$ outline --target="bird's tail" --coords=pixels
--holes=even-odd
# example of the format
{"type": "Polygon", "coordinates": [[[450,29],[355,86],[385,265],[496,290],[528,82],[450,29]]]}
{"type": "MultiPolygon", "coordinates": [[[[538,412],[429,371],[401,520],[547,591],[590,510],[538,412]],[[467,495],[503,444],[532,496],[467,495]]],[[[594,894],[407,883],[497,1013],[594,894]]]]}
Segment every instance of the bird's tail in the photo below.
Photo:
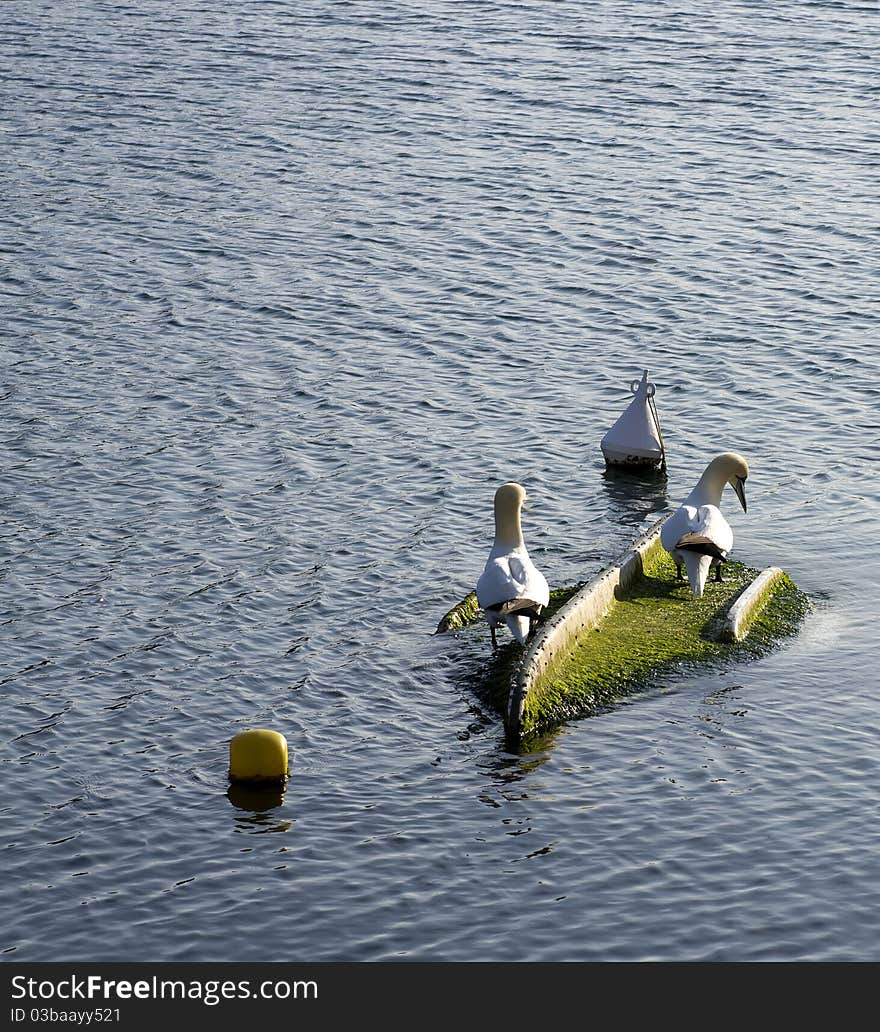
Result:
{"type": "Polygon", "coordinates": [[[712,560],[712,555],[686,551],[684,551],[684,560],[688,576],[689,583],[694,597],[702,597],[712,560]]]}
{"type": "Polygon", "coordinates": [[[529,616],[518,613],[510,613],[505,616],[505,620],[512,634],[521,644],[525,644],[529,634],[531,623],[529,616]]]}

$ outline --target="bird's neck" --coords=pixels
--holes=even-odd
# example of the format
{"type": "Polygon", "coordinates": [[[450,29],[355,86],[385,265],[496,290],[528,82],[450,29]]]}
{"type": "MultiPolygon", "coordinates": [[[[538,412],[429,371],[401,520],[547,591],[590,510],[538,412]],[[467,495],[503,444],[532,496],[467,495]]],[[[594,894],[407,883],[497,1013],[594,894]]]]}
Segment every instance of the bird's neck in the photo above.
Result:
{"type": "Polygon", "coordinates": [[[494,549],[507,549],[523,547],[524,543],[521,527],[520,512],[495,512],[495,530],[494,549]]]}
{"type": "Polygon", "coordinates": [[[726,478],[722,472],[714,469],[710,466],[705,471],[690,495],[689,502],[698,505],[712,505],[719,507],[726,482],[726,478]]]}

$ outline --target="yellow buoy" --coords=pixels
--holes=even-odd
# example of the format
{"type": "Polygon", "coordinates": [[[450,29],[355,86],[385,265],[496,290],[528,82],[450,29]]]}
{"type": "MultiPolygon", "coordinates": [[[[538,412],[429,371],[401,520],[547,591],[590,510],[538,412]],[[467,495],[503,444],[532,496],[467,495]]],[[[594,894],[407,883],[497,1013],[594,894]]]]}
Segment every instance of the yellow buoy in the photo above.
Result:
{"type": "Polygon", "coordinates": [[[280,733],[266,729],[247,729],[235,735],[230,744],[230,761],[229,776],[234,781],[263,782],[276,782],[286,780],[288,771],[288,746],[286,738],[280,733]]]}

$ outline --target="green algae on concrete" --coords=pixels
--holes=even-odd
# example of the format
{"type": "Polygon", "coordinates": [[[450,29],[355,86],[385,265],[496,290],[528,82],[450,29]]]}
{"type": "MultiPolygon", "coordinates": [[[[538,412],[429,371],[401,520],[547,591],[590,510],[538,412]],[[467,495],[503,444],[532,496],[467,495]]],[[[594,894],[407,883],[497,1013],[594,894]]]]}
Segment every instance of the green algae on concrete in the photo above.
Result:
{"type": "MultiPolygon", "coordinates": [[[[673,669],[692,663],[712,662],[733,655],[748,657],[766,652],[782,638],[795,632],[810,603],[784,572],[776,570],[747,621],[747,637],[725,642],[727,612],[760,573],[733,560],[724,563],[722,583],[709,578],[702,598],[694,598],[686,581],[677,581],[674,563],[659,542],[659,523],[639,539],[617,567],[609,568],[588,584],[554,589],[535,638],[525,648],[511,641],[490,654],[475,686],[477,693],[504,717],[509,740],[519,745],[532,740],[567,719],[589,715],[673,669]],[[547,634],[558,636],[554,647],[546,651],[547,634]],[[579,607],[573,625],[568,602],[579,607]],[[553,622],[566,628],[559,638],[553,622]],[[544,650],[542,659],[536,660],[536,650],[544,650]],[[590,598],[584,609],[581,598],[590,598]]],[[[479,620],[482,614],[473,592],[444,616],[437,631],[460,630],[479,620]]]]}
{"type": "Polygon", "coordinates": [[[508,714],[508,730],[521,739],[567,719],[598,711],[622,695],[647,683],[665,670],[691,663],[713,661],[735,653],[760,654],[782,636],[794,633],[806,609],[808,600],[783,573],[768,591],[761,610],[753,618],[748,637],[735,643],[718,640],[727,610],[760,572],[733,561],[724,564],[722,583],[709,578],[702,598],[694,598],[686,581],[677,581],[673,559],[660,547],[647,552],[642,576],[619,596],[595,628],[582,631],[562,658],[533,679],[524,695],[519,716],[508,714]]]}
{"type": "MultiPolygon", "coordinates": [[[[486,661],[474,674],[470,687],[482,701],[504,717],[507,711],[512,683],[521,663],[525,648],[515,640],[498,635],[501,642],[496,650],[490,649],[488,629],[484,623],[486,650],[486,661]]],[[[482,620],[482,609],[474,610],[468,605],[461,609],[463,603],[468,603],[469,595],[458,604],[438,624],[437,633],[459,630],[482,620]],[[467,621],[460,625],[446,626],[447,618],[458,610],[468,615],[467,621]]],[[[548,605],[542,614],[542,621],[549,619],[585,585],[581,583],[551,590],[548,605]]]]}
{"type": "Polygon", "coordinates": [[[478,603],[476,593],[472,591],[444,615],[438,624],[436,633],[444,633],[450,631],[460,630],[461,628],[477,621],[481,615],[481,610],[478,603]]]}

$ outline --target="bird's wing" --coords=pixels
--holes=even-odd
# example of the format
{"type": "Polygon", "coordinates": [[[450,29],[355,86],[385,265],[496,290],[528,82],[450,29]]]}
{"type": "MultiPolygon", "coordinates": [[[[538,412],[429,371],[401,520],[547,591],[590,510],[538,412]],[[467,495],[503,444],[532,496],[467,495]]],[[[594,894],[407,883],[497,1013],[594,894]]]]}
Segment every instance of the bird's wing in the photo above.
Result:
{"type": "Polygon", "coordinates": [[[539,606],[544,607],[549,603],[549,586],[543,574],[539,571],[526,552],[518,556],[511,556],[510,563],[511,572],[520,586],[519,596],[533,602],[539,606]]]}
{"type": "Polygon", "coordinates": [[[664,524],[661,531],[661,544],[670,552],[674,550],[701,552],[717,558],[724,558],[733,545],[733,531],[717,506],[707,505],[700,506],[682,505],[664,524]]]}
{"type": "Polygon", "coordinates": [[[549,588],[545,578],[536,568],[523,549],[495,557],[490,557],[477,585],[478,602],[482,608],[515,600],[546,606],[549,601],[549,588]]]}
{"type": "Polygon", "coordinates": [[[484,609],[504,602],[516,595],[516,587],[510,575],[506,557],[502,556],[489,559],[477,583],[477,596],[480,606],[484,609]]]}
{"type": "Polygon", "coordinates": [[[731,549],[733,542],[733,532],[729,524],[718,508],[712,505],[704,505],[697,508],[685,507],[689,511],[686,527],[675,544],[679,549],[700,552],[722,560],[731,549]]]}
{"type": "Polygon", "coordinates": [[[661,530],[661,544],[669,552],[673,551],[682,535],[688,532],[690,528],[690,521],[696,510],[690,506],[683,505],[678,509],[663,524],[661,530]]]}

